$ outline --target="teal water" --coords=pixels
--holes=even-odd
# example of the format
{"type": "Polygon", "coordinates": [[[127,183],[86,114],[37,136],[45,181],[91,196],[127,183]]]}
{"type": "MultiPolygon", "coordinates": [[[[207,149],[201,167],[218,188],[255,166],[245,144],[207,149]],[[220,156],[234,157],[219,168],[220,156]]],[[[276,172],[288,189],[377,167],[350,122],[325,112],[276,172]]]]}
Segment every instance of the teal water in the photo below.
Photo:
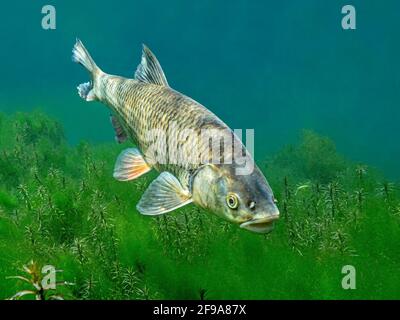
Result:
{"type": "Polygon", "coordinates": [[[106,108],[98,103],[84,103],[76,93],[76,85],[87,80],[86,71],[71,62],[71,50],[76,37],[80,37],[104,71],[128,77],[132,76],[140,59],[141,44],[146,43],[157,55],[172,86],[202,103],[218,115],[233,128],[255,128],[256,158],[260,159],[295,141],[302,129],[312,129],[333,139],[341,153],[353,160],[376,166],[392,178],[400,178],[399,166],[400,146],[397,140],[400,115],[399,101],[400,5],[399,1],[350,1],[357,11],[357,30],[345,30],[341,28],[341,8],[348,2],[307,0],[301,1],[143,1],[116,1],[108,2],[76,1],[51,1],[57,11],[57,29],[45,31],[41,27],[43,1],[6,2],[1,4],[0,35],[1,43],[0,58],[0,111],[12,112],[39,108],[61,120],[70,143],[86,140],[93,142],[113,141],[113,135],[106,108]]]}

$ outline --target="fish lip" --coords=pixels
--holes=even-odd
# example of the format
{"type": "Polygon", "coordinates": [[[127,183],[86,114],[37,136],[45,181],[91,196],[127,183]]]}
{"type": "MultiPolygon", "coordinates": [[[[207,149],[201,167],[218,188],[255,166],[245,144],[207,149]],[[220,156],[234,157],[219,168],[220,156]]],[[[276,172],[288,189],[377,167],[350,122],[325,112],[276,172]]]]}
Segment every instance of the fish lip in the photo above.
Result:
{"type": "Polygon", "coordinates": [[[271,231],[272,231],[274,222],[275,221],[279,219],[279,215],[274,215],[263,218],[253,219],[240,224],[240,228],[246,229],[247,230],[258,233],[267,233],[271,231]]]}

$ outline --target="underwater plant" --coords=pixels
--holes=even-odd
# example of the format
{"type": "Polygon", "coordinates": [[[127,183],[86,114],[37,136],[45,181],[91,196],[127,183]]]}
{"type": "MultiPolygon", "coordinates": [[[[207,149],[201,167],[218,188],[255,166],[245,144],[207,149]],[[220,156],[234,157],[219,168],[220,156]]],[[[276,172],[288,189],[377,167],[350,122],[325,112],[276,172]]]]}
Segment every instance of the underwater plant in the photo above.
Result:
{"type": "MultiPolygon", "coordinates": [[[[31,261],[28,264],[23,266],[23,270],[27,273],[28,277],[22,276],[8,276],[7,279],[17,279],[29,284],[31,288],[19,291],[8,299],[13,300],[17,300],[23,297],[30,295],[34,296],[36,300],[64,300],[63,295],[55,291],[57,286],[70,286],[74,284],[64,281],[56,281],[53,285],[49,285],[45,280],[46,280],[42,272],[42,269],[37,262],[31,261]]],[[[56,270],[53,272],[62,272],[62,270],[56,270]]]]}
{"type": "Polygon", "coordinates": [[[328,299],[379,298],[400,298],[400,276],[396,271],[400,262],[398,247],[400,231],[400,197],[397,186],[370,167],[353,163],[337,154],[332,141],[315,133],[309,133],[299,144],[287,147],[265,161],[266,169],[277,198],[281,216],[273,233],[263,236],[248,233],[191,205],[187,206],[167,215],[151,218],[141,216],[134,207],[151,180],[143,177],[126,184],[116,183],[112,177],[114,162],[113,155],[126,147],[113,144],[95,145],[83,142],[71,147],[61,133],[63,129],[45,115],[37,112],[15,115],[0,115],[0,250],[0,299],[17,298],[36,299],[39,289],[32,284],[31,274],[18,281],[5,280],[8,275],[17,274],[18,267],[31,260],[38,261],[36,269],[43,264],[56,265],[63,270],[63,277],[76,284],[45,293],[45,299],[59,295],[66,299],[237,299],[324,298],[328,299]],[[348,264],[356,266],[362,283],[356,291],[345,291],[340,287],[341,267],[348,264]],[[313,155],[317,156],[318,150],[328,152],[330,159],[320,159],[321,163],[314,161],[313,155]],[[22,125],[25,133],[21,138],[14,131],[22,125]],[[48,124],[51,130],[43,129],[43,123],[48,124]]]}

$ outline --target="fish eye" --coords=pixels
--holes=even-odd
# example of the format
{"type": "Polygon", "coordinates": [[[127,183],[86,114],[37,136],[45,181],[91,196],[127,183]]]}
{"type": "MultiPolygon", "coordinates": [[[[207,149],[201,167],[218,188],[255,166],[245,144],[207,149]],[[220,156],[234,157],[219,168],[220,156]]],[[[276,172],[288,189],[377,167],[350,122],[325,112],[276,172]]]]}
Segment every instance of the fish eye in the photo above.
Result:
{"type": "Polygon", "coordinates": [[[238,207],[239,203],[239,201],[237,195],[231,193],[227,195],[226,200],[228,207],[232,209],[236,209],[238,207]]]}

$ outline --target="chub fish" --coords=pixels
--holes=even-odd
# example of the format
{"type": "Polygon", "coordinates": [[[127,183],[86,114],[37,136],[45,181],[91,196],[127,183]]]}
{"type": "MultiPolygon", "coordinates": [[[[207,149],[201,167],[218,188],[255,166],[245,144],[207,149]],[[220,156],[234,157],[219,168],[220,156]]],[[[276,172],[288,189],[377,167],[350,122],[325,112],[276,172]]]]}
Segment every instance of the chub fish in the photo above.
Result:
{"type": "Polygon", "coordinates": [[[254,162],[251,155],[234,132],[212,112],[197,102],[171,88],[156,57],[148,48],[144,45],[141,61],[135,73],[134,78],[130,79],[104,73],[96,64],[80,40],[77,41],[73,49],[73,60],[86,68],[92,81],[78,85],[78,93],[85,101],[99,101],[107,105],[111,111],[111,121],[115,131],[117,141],[121,143],[129,139],[133,141],[137,148],[127,148],[117,157],[113,177],[121,181],[129,181],[137,178],[153,169],[161,173],[148,187],[137,205],[138,211],[145,215],[160,215],[192,203],[209,211],[248,230],[259,233],[266,233],[272,230],[274,221],[280,216],[273,193],[266,179],[254,162]],[[249,170],[243,172],[243,163],[251,165],[249,170]]]}

